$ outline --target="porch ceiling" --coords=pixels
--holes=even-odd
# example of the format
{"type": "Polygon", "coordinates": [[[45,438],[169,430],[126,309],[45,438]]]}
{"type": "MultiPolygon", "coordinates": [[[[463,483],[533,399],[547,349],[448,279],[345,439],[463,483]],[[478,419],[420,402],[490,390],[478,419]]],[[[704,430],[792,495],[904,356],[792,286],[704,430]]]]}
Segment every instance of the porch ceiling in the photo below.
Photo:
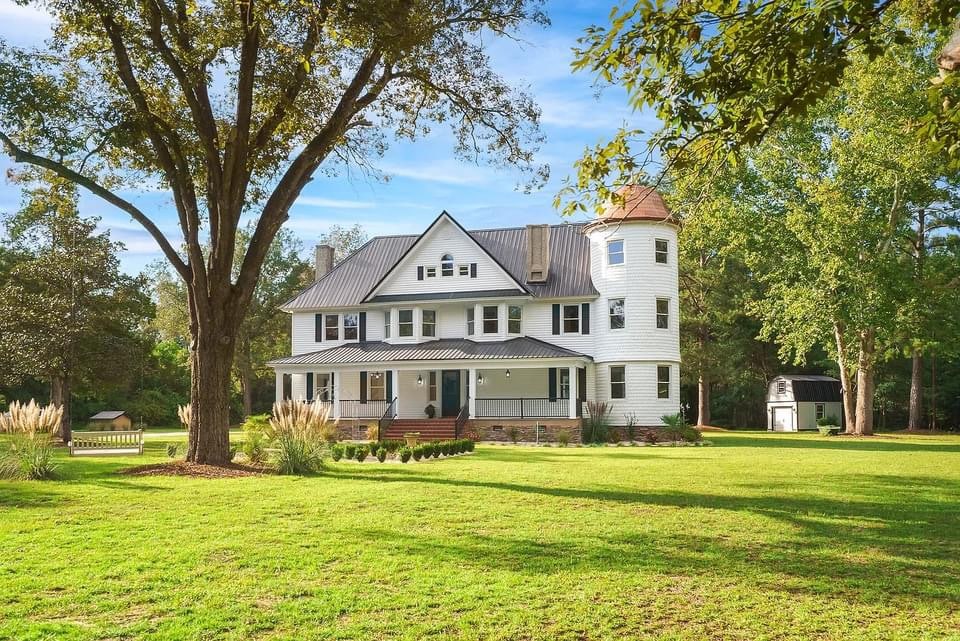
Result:
{"type": "Polygon", "coordinates": [[[390,344],[378,341],[346,344],[314,352],[274,360],[267,364],[275,367],[287,365],[358,365],[374,363],[422,362],[437,361],[490,361],[570,358],[591,360],[589,356],[539,340],[528,337],[519,337],[504,341],[478,342],[465,339],[442,339],[424,343],[406,344],[390,344]]]}

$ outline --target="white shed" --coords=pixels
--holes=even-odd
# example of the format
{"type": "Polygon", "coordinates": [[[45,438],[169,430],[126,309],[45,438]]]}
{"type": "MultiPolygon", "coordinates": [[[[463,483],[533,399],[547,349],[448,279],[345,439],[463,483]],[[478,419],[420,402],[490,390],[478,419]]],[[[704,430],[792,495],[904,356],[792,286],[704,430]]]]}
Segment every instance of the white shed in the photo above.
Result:
{"type": "Polygon", "coordinates": [[[767,398],[768,430],[785,432],[817,429],[817,419],[834,417],[836,426],[842,425],[842,397],[840,381],[832,377],[816,375],[781,375],[774,378],[769,384],[767,398]]]}

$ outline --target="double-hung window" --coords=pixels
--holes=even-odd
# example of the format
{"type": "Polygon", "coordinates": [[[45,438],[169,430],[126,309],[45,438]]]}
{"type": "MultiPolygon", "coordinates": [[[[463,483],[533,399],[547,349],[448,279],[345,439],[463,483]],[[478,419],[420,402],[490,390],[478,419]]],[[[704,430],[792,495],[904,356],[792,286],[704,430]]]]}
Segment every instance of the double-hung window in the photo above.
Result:
{"type": "Polygon", "coordinates": [[[368,386],[369,400],[386,400],[386,378],[384,372],[370,372],[369,377],[368,386]]]}
{"type": "Polygon", "coordinates": [[[483,334],[494,334],[498,333],[499,307],[494,305],[495,306],[485,306],[482,308],[483,330],[483,334]]]}
{"type": "Polygon", "coordinates": [[[359,314],[355,313],[348,313],[343,315],[343,332],[345,341],[355,341],[359,339],[359,314]]]}
{"type": "Polygon", "coordinates": [[[625,328],[625,299],[621,298],[617,298],[608,300],[609,314],[609,326],[611,330],[621,329],[625,328]]]}
{"type": "Polygon", "coordinates": [[[658,298],[656,301],[656,327],[659,329],[669,329],[669,311],[670,303],[669,299],[658,298]]]}
{"type": "Polygon", "coordinates": [[[469,276],[469,265],[465,264],[460,264],[458,267],[458,272],[461,277],[469,276]]]}
{"type": "Polygon", "coordinates": [[[513,334],[520,334],[522,327],[522,307],[518,305],[510,305],[508,308],[508,333],[513,334]]]}
{"type": "Polygon", "coordinates": [[[429,371],[428,374],[428,401],[437,401],[437,375],[436,371],[429,371]]]}
{"type": "Polygon", "coordinates": [[[422,310],[422,335],[425,337],[436,337],[436,310],[422,310]]]}
{"type": "Polygon", "coordinates": [[[663,239],[655,239],[655,263],[668,264],[668,259],[669,245],[667,240],[663,239]]]}
{"type": "Polygon", "coordinates": [[[414,336],[413,321],[413,309],[402,309],[398,311],[398,337],[410,337],[414,336]]]}
{"type": "Polygon", "coordinates": [[[578,303],[573,305],[563,305],[562,312],[563,310],[563,334],[575,334],[580,333],[581,324],[580,319],[581,306],[578,303]]]}
{"type": "Polygon", "coordinates": [[[441,275],[445,277],[454,275],[454,260],[451,254],[444,254],[441,259],[441,275]]]}
{"type": "Polygon", "coordinates": [[[435,267],[426,267],[425,271],[427,279],[428,278],[432,278],[436,277],[437,273],[437,268],[435,267]]]}
{"type": "Polygon", "coordinates": [[[475,307],[468,307],[466,310],[466,315],[467,335],[471,336],[475,334],[475,307]]]}
{"type": "Polygon", "coordinates": [[[825,405],[820,403],[815,404],[815,416],[816,420],[820,420],[824,418],[825,414],[825,405]]]}
{"type": "Polygon", "coordinates": [[[618,366],[610,366],[609,370],[610,384],[610,397],[613,399],[626,399],[625,366],[620,365],[618,366]]]}
{"type": "Polygon", "coordinates": [[[325,316],[325,340],[330,341],[335,341],[339,340],[339,315],[335,314],[329,314],[325,316]]]}
{"type": "Polygon", "coordinates": [[[616,240],[611,240],[607,242],[607,253],[608,265],[614,266],[624,264],[625,260],[624,247],[624,242],[621,238],[616,240]]]}
{"type": "Polygon", "coordinates": [[[667,365],[661,365],[657,367],[657,397],[660,399],[670,399],[670,380],[671,368],[667,365]]]}
{"type": "Polygon", "coordinates": [[[387,339],[391,338],[391,310],[384,310],[384,337],[387,339]]]}
{"type": "Polygon", "coordinates": [[[569,368],[558,368],[558,383],[559,399],[570,399],[570,385],[569,368]]]}

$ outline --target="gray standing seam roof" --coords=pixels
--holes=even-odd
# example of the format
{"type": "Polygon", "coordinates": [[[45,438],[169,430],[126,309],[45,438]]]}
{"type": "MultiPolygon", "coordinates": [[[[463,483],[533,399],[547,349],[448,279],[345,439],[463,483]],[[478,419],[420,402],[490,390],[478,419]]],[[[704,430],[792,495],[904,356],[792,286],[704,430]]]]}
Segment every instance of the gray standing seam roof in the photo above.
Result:
{"type": "Polygon", "coordinates": [[[102,411],[92,416],[87,420],[112,420],[120,417],[127,413],[124,411],[102,411]]]}
{"type": "Polygon", "coordinates": [[[272,360],[267,365],[341,365],[409,361],[501,360],[551,358],[590,358],[580,353],[529,337],[519,337],[505,341],[487,342],[477,342],[465,339],[441,339],[424,343],[394,345],[379,341],[346,344],[314,352],[272,360]]]}
{"type": "MultiPolygon", "coordinates": [[[[526,227],[471,231],[467,232],[516,280],[521,283],[536,297],[593,297],[598,295],[590,275],[590,241],[582,232],[582,224],[551,225],[550,234],[550,263],[547,282],[543,283],[526,283],[526,227]]],[[[359,306],[369,292],[419,239],[418,235],[375,237],[335,266],[327,275],[284,304],[282,308],[289,311],[359,306]]]]}
{"type": "Polygon", "coordinates": [[[795,379],[792,383],[794,401],[833,402],[838,402],[842,401],[842,391],[840,381],[833,379],[795,379]]]}

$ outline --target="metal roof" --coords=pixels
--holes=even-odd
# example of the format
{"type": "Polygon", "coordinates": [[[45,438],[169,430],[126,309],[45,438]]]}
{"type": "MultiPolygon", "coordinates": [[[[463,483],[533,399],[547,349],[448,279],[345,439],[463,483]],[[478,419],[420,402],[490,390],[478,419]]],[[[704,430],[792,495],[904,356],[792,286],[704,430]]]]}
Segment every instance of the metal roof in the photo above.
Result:
{"type": "Polygon", "coordinates": [[[477,342],[465,339],[441,339],[424,343],[395,345],[379,341],[346,344],[314,352],[272,360],[267,365],[345,365],[392,362],[421,361],[494,360],[557,358],[590,358],[580,353],[529,337],[520,337],[509,340],[492,342],[477,342]]]}
{"type": "Polygon", "coordinates": [[[92,416],[87,420],[112,420],[121,417],[127,413],[124,411],[102,411],[92,416]]]}
{"type": "Polygon", "coordinates": [[[792,381],[793,395],[795,401],[832,402],[838,402],[842,401],[841,381],[827,377],[818,377],[815,379],[796,379],[792,381]]]}
{"type": "MultiPolygon", "coordinates": [[[[484,249],[517,281],[536,297],[554,298],[575,297],[593,297],[598,295],[590,276],[590,241],[582,232],[583,224],[551,225],[550,240],[550,263],[547,282],[543,283],[526,283],[526,227],[521,227],[472,231],[466,231],[484,249]]],[[[283,305],[282,309],[290,311],[360,306],[367,295],[412,247],[421,236],[415,235],[375,237],[335,266],[328,274],[283,305]]],[[[378,295],[371,302],[383,300],[378,295]]]]}

